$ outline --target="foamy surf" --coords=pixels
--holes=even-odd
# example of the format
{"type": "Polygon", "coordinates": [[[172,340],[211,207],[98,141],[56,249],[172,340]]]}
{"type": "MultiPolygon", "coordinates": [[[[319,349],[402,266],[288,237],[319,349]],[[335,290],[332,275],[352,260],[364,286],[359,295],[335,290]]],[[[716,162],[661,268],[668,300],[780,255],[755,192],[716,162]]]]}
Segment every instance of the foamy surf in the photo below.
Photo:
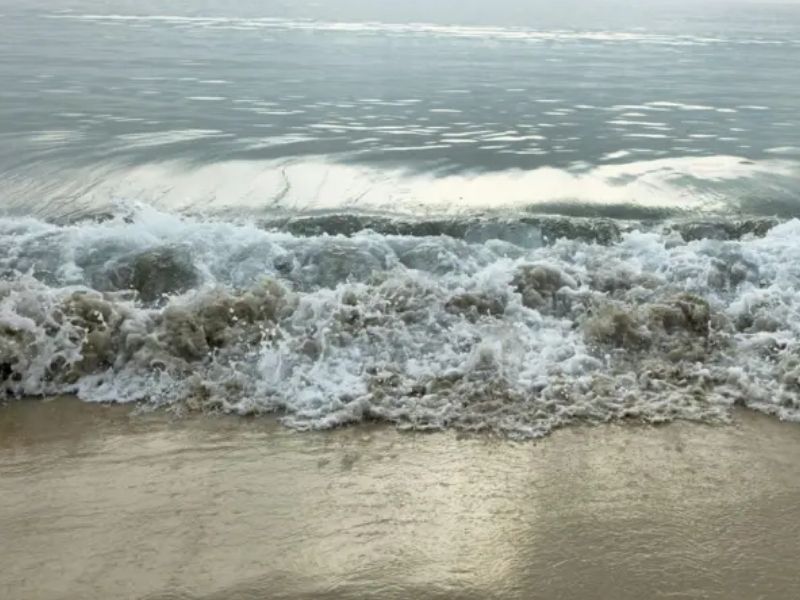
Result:
{"type": "Polygon", "coordinates": [[[175,216],[148,208],[104,221],[56,225],[29,218],[0,220],[0,386],[8,396],[75,394],[87,401],[120,402],[245,414],[278,413],[287,425],[301,429],[333,427],[368,420],[387,421],[402,428],[489,431],[520,438],[541,436],[565,424],[623,419],[658,422],[681,419],[723,423],[737,403],[789,420],[800,420],[800,337],[799,333],[800,221],[748,220],[641,223],[568,218],[460,219],[410,222],[345,215],[257,223],[217,221],[175,216]]]}

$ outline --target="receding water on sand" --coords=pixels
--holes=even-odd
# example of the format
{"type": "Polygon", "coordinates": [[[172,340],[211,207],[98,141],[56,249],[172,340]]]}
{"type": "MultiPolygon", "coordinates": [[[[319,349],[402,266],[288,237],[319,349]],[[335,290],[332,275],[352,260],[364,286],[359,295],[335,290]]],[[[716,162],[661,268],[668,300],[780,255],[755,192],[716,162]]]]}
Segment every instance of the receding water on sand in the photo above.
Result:
{"type": "Polygon", "coordinates": [[[368,425],[317,433],[296,433],[269,420],[214,416],[177,417],[163,412],[139,414],[129,408],[61,400],[13,402],[0,408],[0,597],[25,599],[190,598],[238,599],[251,598],[499,598],[633,598],[790,599],[800,597],[800,583],[795,562],[800,544],[800,429],[745,411],[736,413],[733,427],[675,423],[663,427],[615,425],[564,429],[538,442],[516,443],[484,436],[461,438],[454,433],[414,434],[368,425]]]}

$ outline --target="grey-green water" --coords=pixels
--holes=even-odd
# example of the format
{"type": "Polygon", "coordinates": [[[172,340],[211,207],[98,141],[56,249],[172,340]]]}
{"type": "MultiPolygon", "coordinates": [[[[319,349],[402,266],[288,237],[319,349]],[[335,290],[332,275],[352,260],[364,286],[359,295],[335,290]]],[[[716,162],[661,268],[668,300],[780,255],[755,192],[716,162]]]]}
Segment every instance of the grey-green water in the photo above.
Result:
{"type": "Polygon", "coordinates": [[[561,206],[565,203],[798,215],[800,12],[797,4],[708,2],[697,5],[657,1],[632,6],[622,2],[523,3],[507,0],[495,3],[294,2],[157,2],[41,1],[20,3],[3,0],[0,6],[0,199],[4,213],[62,217],[112,210],[121,203],[148,202],[170,210],[223,212],[226,216],[304,210],[388,210],[414,213],[561,206]]]}

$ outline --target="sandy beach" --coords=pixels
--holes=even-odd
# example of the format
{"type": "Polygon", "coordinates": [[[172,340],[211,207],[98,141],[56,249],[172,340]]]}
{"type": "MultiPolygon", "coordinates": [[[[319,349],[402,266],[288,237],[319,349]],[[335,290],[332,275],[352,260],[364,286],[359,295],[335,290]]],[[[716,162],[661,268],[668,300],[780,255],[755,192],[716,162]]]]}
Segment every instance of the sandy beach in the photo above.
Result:
{"type": "Polygon", "coordinates": [[[536,442],[521,443],[451,434],[402,434],[388,427],[363,426],[320,433],[300,433],[283,428],[273,420],[207,416],[176,417],[165,413],[137,414],[125,407],[85,404],[73,399],[15,401],[0,408],[0,597],[11,599],[322,598],[459,598],[634,599],[649,598],[792,599],[800,596],[796,559],[800,546],[800,427],[740,411],[733,425],[716,427],[677,423],[661,427],[617,425],[570,428],[536,442]]]}

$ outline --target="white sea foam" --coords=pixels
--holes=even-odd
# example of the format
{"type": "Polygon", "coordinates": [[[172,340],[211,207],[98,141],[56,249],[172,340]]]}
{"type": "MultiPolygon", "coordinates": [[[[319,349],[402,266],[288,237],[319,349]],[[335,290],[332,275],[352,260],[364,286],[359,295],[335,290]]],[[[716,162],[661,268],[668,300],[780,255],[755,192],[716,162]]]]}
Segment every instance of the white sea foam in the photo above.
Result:
{"type": "Polygon", "coordinates": [[[537,436],[572,422],[629,418],[657,421],[679,418],[724,421],[736,402],[788,419],[800,420],[800,221],[785,222],[758,238],[745,232],[764,230],[730,222],[664,225],[652,231],[633,226],[617,234],[609,223],[563,222],[554,230],[527,221],[471,222],[459,237],[382,234],[366,230],[350,235],[298,235],[248,224],[203,221],[142,209],[109,221],[58,226],[31,219],[0,219],[0,387],[17,395],[75,393],[87,401],[145,401],[153,404],[216,409],[245,414],[278,411],[289,425],[301,428],[329,427],[367,419],[383,419],[403,427],[492,430],[519,437],[537,436]],[[161,285],[178,286],[170,296],[145,295],[161,285]],[[586,240],[597,233],[606,245],[586,240]],[[139,297],[123,289],[136,286],[139,297]]]}

